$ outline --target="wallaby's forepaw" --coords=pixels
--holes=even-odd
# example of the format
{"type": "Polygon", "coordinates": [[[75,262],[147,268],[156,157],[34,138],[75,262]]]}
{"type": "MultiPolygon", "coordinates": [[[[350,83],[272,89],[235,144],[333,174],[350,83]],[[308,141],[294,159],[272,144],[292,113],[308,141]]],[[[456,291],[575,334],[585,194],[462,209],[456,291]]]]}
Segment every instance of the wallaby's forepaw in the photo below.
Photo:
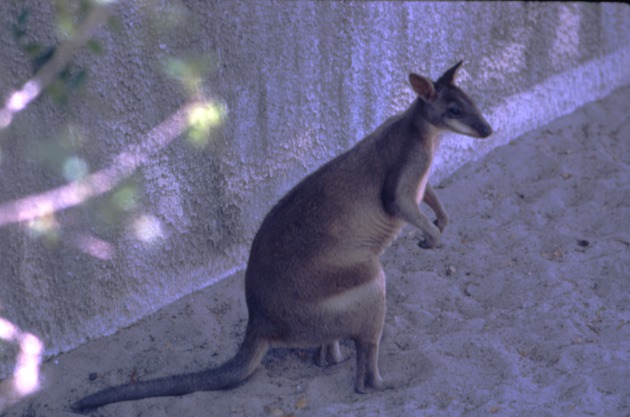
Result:
{"type": "Polygon", "coordinates": [[[438,243],[439,239],[439,235],[437,238],[430,237],[430,236],[426,234],[423,234],[418,242],[418,246],[423,249],[431,249],[436,247],[438,243]]]}
{"type": "Polygon", "coordinates": [[[430,249],[431,247],[430,245],[429,247],[429,242],[426,236],[422,236],[420,240],[418,242],[418,247],[422,248],[423,249],[430,249]]]}
{"type": "Polygon", "coordinates": [[[432,223],[427,224],[428,230],[422,230],[422,234],[418,244],[419,248],[428,249],[435,248],[438,244],[441,233],[438,227],[434,226],[432,223]]]}

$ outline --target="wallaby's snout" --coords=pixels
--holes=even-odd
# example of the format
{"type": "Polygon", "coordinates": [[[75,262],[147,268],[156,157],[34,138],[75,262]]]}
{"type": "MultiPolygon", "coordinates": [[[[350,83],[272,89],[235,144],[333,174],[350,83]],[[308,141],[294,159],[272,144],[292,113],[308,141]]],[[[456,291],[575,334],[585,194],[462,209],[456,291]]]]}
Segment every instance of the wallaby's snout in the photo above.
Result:
{"type": "Polygon", "coordinates": [[[491,126],[485,119],[481,118],[481,119],[477,125],[475,125],[474,130],[476,131],[477,135],[476,137],[481,138],[486,138],[490,136],[493,132],[493,128],[491,126]]]}
{"type": "Polygon", "coordinates": [[[442,121],[444,128],[462,134],[476,138],[486,138],[492,134],[493,130],[489,123],[488,123],[478,111],[475,106],[472,106],[473,111],[455,113],[448,110],[442,121]]]}

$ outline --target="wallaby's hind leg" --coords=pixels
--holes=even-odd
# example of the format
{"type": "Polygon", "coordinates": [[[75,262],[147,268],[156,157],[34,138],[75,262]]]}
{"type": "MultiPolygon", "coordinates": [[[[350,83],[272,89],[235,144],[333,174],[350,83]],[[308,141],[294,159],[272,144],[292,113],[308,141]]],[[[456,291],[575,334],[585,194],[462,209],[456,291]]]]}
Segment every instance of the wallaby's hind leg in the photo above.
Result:
{"type": "Polygon", "coordinates": [[[367,342],[356,339],[355,341],[357,358],[356,369],[355,391],[358,393],[366,393],[366,385],[374,389],[379,390],[386,388],[378,368],[379,343],[367,342]]]}
{"type": "Polygon", "coordinates": [[[385,284],[386,278],[381,266],[378,264],[374,284],[378,290],[370,296],[365,297],[363,301],[369,308],[363,311],[364,321],[362,329],[353,339],[355,343],[357,359],[356,364],[356,372],[355,391],[358,393],[366,393],[366,386],[378,390],[387,389],[380,374],[378,365],[379,347],[385,320],[385,284]]]}
{"type": "Polygon", "coordinates": [[[315,357],[315,364],[318,366],[323,367],[337,364],[343,361],[343,358],[341,354],[339,344],[339,339],[327,344],[324,344],[319,347],[315,357]]]}

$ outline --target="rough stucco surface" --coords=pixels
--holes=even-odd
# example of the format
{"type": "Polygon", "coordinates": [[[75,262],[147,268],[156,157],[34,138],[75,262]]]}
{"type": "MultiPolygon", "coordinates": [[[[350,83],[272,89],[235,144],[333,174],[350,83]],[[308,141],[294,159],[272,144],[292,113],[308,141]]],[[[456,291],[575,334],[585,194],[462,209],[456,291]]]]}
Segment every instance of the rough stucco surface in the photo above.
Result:
{"type": "MultiPolygon", "coordinates": [[[[81,51],[73,62],[89,70],[86,85],[62,107],[44,95],[15,117],[9,128],[0,132],[0,216],[7,202],[58,187],[68,182],[50,160],[50,143],[65,142],[65,157],[79,156],[93,172],[107,167],[118,155],[185,103],[186,97],[180,86],[162,71],[164,60],[182,53],[208,53],[214,62],[204,82],[209,96],[224,103],[229,114],[220,128],[214,130],[208,145],[199,149],[180,137],[154,155],[132,176],[137,203],[111,215],[110,206],[118,201],[114,191],[54,214],[55,237],[37,236],[32,231],[33,224],[5,224],[0,229],[0,317],[43,340],[47,355],[70,349],[87,339],[112,333],[184,295],[226,276],[245,265],[249,243],[264,214],[285,191],[324,161],[346,149],[392,115],[404,109],[414,98],[405,80],[410,70],[435,78],[459,59],[465,59],[459,84],[475,98],[497,132],[490,141],[484,142],[447,134],[434,167],[434,182],[444,178],[464,162],[630,82],[630,8],[620,4],[445,3],[359,2],[284,2],[236,0],[221,2],[190,1],[162,3],[135,1],[117,3],[112,10],[120,23],[119,30],[100,29],[94,37],[104,46],[102,55],[81,51]],[[88,242],[99,242],[112,250],[100,257],[85,249],[88,242]]],[[[58,41],[49,4],[28,0],[19,4],[0,2],[0,96],[4,99],[31,76],[29,62],[8,32],[23,7],[31,7],[29,35],[50,46],[58,41]]],[[[11,372],[15,350],[0,340],[0,376],[11,372]]]]}

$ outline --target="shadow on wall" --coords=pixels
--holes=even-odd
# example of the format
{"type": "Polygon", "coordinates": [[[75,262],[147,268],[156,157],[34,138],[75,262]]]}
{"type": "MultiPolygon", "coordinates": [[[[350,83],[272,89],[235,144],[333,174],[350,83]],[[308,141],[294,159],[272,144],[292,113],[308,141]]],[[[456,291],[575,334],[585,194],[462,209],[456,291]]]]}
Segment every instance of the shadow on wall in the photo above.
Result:
{"type": "MultiPolygon", "coordinates": [[[[502,84],[510,81],[510,77],[518,75],[528,70],[528,64],[531,65],[531,58],[527,55],[532,53],[532,44],[536,41],[540,27],[536,25],[524,25],[509,29],[505,36],[497,40],[492,50],[484,51],[488,54],[481,57],[478,83],[486,84],[495,83],[502,84]]],[[[580,13],[580,6],[576,4],[560,4],[548,10],[553,10],[554,14],[547,17],[550,28],[554,28],[553,32],[549,32],[549,43],[547,47],[548,62],[554,70],[563,71],[580,57],[580,32],[583,28],[580,13]]],[[[466,79],[465,72],[462,79],[466,79]]]]}

